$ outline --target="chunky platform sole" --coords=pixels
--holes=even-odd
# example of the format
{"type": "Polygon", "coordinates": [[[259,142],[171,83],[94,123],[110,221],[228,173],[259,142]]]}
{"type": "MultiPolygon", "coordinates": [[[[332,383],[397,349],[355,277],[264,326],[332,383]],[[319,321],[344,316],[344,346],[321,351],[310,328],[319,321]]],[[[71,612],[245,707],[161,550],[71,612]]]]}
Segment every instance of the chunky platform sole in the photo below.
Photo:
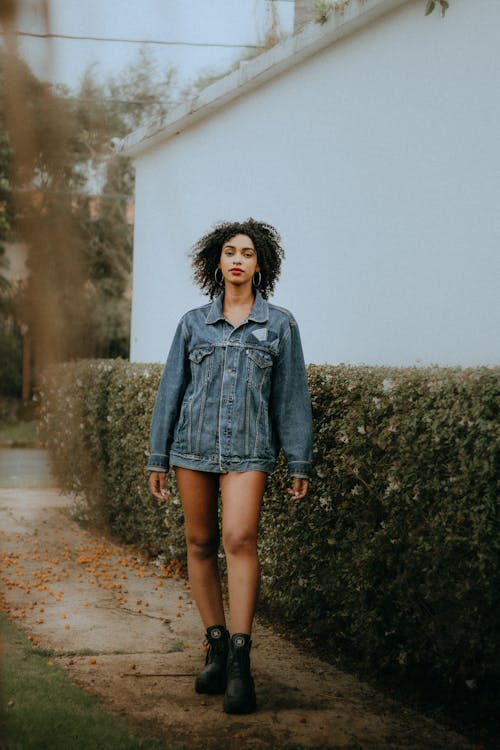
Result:
{"type": "Polygon", "coordinates": [[[222,679],[217,681],[213,680],[209,681],[199,676],[195,679],[195,691],[199,694],[204,694],[215,695],[224,694],[226,689],[226,681],[225,677],[222,679]]]}
{"type": "Polygon", "coordinates": [[[225,713],[232,714],[248,714],[256,711],[256,697],[254,688],[252,683],[252,688],[244,698],[230,697],[226,694],[224,698],[223,708],[225,713]]]}

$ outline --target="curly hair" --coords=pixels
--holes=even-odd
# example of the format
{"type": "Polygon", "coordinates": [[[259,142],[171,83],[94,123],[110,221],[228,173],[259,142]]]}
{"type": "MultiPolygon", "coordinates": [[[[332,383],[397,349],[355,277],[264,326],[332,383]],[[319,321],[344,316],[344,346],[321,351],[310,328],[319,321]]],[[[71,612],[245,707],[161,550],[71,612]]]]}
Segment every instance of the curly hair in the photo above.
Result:
{"type": "Polygon", "coordinates": [[[201,237],[193,247],[191,253],[194,281],[212,299],[220,293],[221,288],[215,279],[215,272],[219,263],[223,244],[232,237],[238,234],[247,235],[253,242],[256,252],[261,275],[260,292],[265,299],[272,293],[281,270],[281,264],[284,254],[279,233],[272,225],[249,218],[242,222],[223,222],[215,225],[213,229],[201,237]]]}

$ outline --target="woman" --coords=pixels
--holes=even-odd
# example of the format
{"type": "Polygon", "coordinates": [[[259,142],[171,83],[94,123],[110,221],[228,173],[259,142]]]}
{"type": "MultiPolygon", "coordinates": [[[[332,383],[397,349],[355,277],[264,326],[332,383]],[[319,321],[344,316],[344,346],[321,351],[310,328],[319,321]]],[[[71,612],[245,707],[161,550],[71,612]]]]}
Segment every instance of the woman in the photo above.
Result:
{"type": "Polygon", "coordinates": [[[257,707],[249,657],[252,627],[259,586],[260,571],[257,550],[257,530],[267,474],[273,469],[279,448],[284,450],[293,484],[288,491],[297,501],[307,494],[312,447],[312,423],[306,373],[297,324],[289,311],[266,303],[279,275],[283,253],[278,232],[268,224],[249,219],[243,222],[221,223],[197,242],[192,253],[195,280],[213,301],[184,315],[178,326],[158,389],[151,427],[150,492],[160,501],[168,500],[167,471],[173,466],[184,512],[190,586],[206,630],[208,648],[205,666],[196,679],[195,688],[198,693],[224,694],[224,710],[228,713],[250,713],[257,707]],[[222,539],[227,562],[231,635],[227,632],[217,561],[219,544],[218,499],[220,490],[222,509],[222,539]]]}

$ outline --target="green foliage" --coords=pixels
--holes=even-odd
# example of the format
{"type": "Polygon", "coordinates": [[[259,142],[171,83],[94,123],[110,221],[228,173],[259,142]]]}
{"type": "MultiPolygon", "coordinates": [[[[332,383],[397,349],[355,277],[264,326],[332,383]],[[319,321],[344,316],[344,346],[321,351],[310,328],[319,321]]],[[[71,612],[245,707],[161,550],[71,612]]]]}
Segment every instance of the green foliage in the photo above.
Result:
{"type": "Polygon", "coordinates": [[[0,397],[20,397],[22,388],[21,376],[22,366],[22,339],[16,330],[9,330],[0,325],[0,397]]]}
{"type": "MultiPolygon", "coordinates": [[[[13,212],[14,212],[9,173],[10,175],[11,152],[10,145],[4,128],[3,115],[0,110],[0,267],[5,267],[5,262],[3,258],[3,243],[7,241],[11,238],[11,227],[13,212]]],[[[1,92],[1,78],[0,80],[0,94],[1,92]]]]}
{"type": "MultiPolygon", "coordinates": [[[[369,670],[428,675],[445,689],[500,673],[500,510],[497,497],[499,368],[407,368],[339,366],[309,367],[315,429],[314,469],[309,497],[295,504],[286,493],[286,470],[282,461],[270,478],[263,511],[260,545],[263,580],[262,596],[288,623],[305,622],[312,636],[354,655],[359,665],[369,670]]],[[[155,554],[162,552],[170,558],[183,558],[182,516],[177,495],[161,509],[148,494],[144,472],[150,417],[161,372],[160,365],[133,365],[117,361],[69,364],[49,370],[43,389],[42,429],[51,454],[52,469],[63,490],[81,494],[94,517],[98,512],[115,534],[155,554]]]]}
{"type": "Polygon", "coordinates": [[[427,0],[426,8],[425,11],[425,15],[430,15],[435,9],[437,3],[441,6],[441,14],[444,18],[446,12],[449,8],[449,4],[448,0],[427,0]]]}
{"type": "Polygon", "coordinates": [[[7,404],[2,404],[0,408],[0,444],[8,443],[14,447],[28,443],[34,443],[38,441],[38,423],[35,421],[24,421],[18,420],[14,421],[10,420],[6,421],[2,420],[2,413],[9,402],[7,400],[7,404]]]}
{"type": "Polygon", "coordinates": [[[161,366],[132,365],[121,360],[84,361],[68,363],[48,369],[42,382],[42,396],[40,426],[42,439],[46,441],[50,454],[52,472],[62,489],[85,499],[84,516],[86,520],[105,525],[126,543],[133,543],[152,554],[164,552],[172,559],[184,560],[185,554],[180,501],[175,492],[171,502],[162,508],[150,498],[144,467],[148,453],[149,422],[161,371],[161,366]]]}
{"type": "Polygon", "coordinates": [[[408,671],[430,670],[443,682],[481,677],[489,671],[500,674],[500,648],[495,635],[500,625],[500,513],[496,496],[496,478],[499,441],[496,422],[500,369],[462,369],[309,368],[316,432],[314,485],[309,501],[297,507],[283,502],[284,493],[273,492],[263,520],[264,554],[268,551],[271,570],[265,570],[265,590],[280,598],[280,608],[292,621],[308,611],[312,633],[349,649],[355,647],[362,664],[369,669],[398,668],[408,671]]]}

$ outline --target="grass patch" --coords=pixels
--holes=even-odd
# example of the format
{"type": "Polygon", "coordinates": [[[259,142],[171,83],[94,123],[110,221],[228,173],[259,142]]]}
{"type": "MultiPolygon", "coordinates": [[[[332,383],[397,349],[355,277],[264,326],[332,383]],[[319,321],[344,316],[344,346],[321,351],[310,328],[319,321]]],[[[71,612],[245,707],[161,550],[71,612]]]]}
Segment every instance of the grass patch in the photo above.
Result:
{"type": "Polygon", "coordinates": [[[38,425],[37,421],[18,421],[12,422],[8,421],[0,422],[0,443],[17,443],[15,444],[38,441],[39,439],[37,425],[38,425]]]}
{"type": "Polygon", "coordinates": [[[140,738],[118,718],[104,711],[96,699],[71,684],[61,668],[51,663],[46,654],[34,649],[26,638],[4,615],[0,615],[0,630],[2,638],[3,663],[2,674],[2,704],[0,716],[0,747],[4,750],[66,750],[70,747],[74,750],[87,750],[91,748],[105,748],[109,750],[158,750],[167,747],[157,739],[140,738]]]}

